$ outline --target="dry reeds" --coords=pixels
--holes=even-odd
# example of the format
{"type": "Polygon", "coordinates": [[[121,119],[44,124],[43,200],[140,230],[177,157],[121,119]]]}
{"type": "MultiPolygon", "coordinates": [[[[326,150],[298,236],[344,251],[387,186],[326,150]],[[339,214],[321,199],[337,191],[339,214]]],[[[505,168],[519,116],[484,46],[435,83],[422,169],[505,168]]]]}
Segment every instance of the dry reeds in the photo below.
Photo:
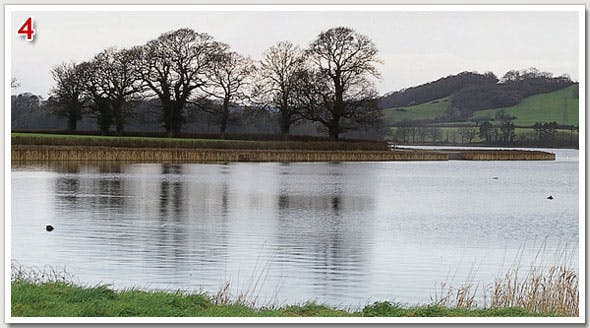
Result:
{"type": "Polygon", "coordinates": [[[158,148],[128,148],[53,146],[27,146],[19,145],[12,147],[11,154],[13,162],[24,161],[130,161],[153,162],[267,162],[307,162],[318,161],[322,162],[345,161],[392,161],[447,160],[447,155],[442,153],[418,151],[309,151],[299,150],[295,151],[279,150],[242,150],[212,149],[180,149],[158,148]]]}
{"type": "MultiPolygon", "coordinates": [[[[566,251],[562,251],[558,254],[560,264],[546,265],[538,263],[540,253],[545,250],[543,246],[533,260],[528,270],[523,271],[519,261],[502,277],[498,278],[492,283],[485,285],[475,282],[475,269],[470,273],[465,283],[459,287],[452,287],[444,281],[431,298],[433,304],[451,308],[471,310],[481,307],[485,309],[497,309],[515,307],[523,308],[531,312],[551,314],[562,316],[579,316],[579,280],[578,273],[567,265],[569,259],[566,251]],[[483,304],[477,304],[478,296],[483,300],[483,304]]],[[[518,256],[522,256],[522,252],[518,256]]]]}
{"type": "Polygon", "coordinates": [[[11,282],[25,281],[35,283],[44,283],[53,282],[70,283],[73,281],[72,276],[64,267],[62,271],[50,266],[46,266],[42,268],[36,267],[26,267],[15,261],[11,261],[11,282]]]}
{"type": "Polygon", "coordinates": [[[463,151],[460,151],[458,159],[467,160],[500,160],[504,161],[509,160],[555,160],[555,154],[546,152],[538,151],[509,150],[492,150],[474,151],[467,150],[463,151]]]}
{"type": "Polygon", "coordinates": [[[495,281],[491,289],[490,304],[490,308],[521,307],[533,312],[544,313],[554,313],[559,315],[574,316],[579,316],[579,280],[577,272],[564,266],[550,266],[549,268],[543,269],[536,267],[532,267],[524,278],[519,279],[517,268],[508,273],[502,278],[495,281]]]}
{"type": "Polygon", "coordinates": [[[474,282],[474,279],[476,270],[472,270],[469,275],[465,283],[461,286],[457,288],[452,287],[446,282],[442,282],[438,289],[435,289],[435,293],[431,300],[432,304],[449,308],[453,308],[470,310],[479,307],[476,300],[480,285],[474,282]]]}

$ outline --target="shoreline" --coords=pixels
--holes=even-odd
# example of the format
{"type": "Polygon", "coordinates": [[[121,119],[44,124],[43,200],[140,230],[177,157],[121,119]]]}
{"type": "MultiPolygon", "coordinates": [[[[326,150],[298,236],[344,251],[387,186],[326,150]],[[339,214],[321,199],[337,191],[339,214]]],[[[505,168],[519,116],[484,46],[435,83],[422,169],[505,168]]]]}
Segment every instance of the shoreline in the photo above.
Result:
{"type": "Polygon", "coordinates": [[[26,281],[11,281],[11,317],[18,317],[566,317],[564,314],[531,311],[521,307],[472,308],[450,307],[435,303],[422,305],[410,306],[386,301],[374,302],[356,310],[346,310],[312,302],[307,302],[290,305],[258,307],[246,300],[223,299],[226,295],[213,296],[203,292],[195,293],[179,291],[168,291],[129,289],[118,291],[113,290],[104,285],[89,287],[78,286],[68,282],[53,282],[37,283],[26,281]]]}
{"type": "Polygon", "coordinates": [[[11,148],[11,162],[40,161],[125,161],[194,163],[205,162],[336,162],[359,161],[434,161],[467,160],[503,161],[516,160],[555,160],[555,154],[541,151],[506,150],[466,150],[462,149],[434,150],[414,150],[402,149],[387,151],[359,150],[304,150],[270,149],[266,150],[254,149],[213,149],[124,147],[47,145],[23,145],[13,144],[11,148]]]}

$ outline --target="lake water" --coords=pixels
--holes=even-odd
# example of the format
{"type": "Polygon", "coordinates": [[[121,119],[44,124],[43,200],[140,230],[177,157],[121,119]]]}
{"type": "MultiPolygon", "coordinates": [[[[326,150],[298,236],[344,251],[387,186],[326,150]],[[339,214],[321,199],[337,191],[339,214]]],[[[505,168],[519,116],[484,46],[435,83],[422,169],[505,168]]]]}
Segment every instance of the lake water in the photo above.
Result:
{"type": "Polygon", "coordinates": [[[579,209],[578,182],[578,152],[574,150],[555,150],[558,160],[538,162],[508,161],[286,163],[173,164],[70,163],[13,164],[11,180],[12,228],[11,259],[24,266],[65,268],[82,284],[106,283],[116,288],[137,288],[216,292],[228,280],[233,294],[244,293],[258,298],[258,304],[299,303],[312,300],[340,307],[361,306],[373,301],[386,300],[412,304],[429,302],[436,286],[445,281],[457,285],[471,278],[486,284],[501,276],[518,262],[526,269],[540,249],[543,263],[557,261],[556,252],[574,249],[568,264],[577,269],[579,209]],[[53,224],[54,232],[45,232],[45,224],[53,224]]]}

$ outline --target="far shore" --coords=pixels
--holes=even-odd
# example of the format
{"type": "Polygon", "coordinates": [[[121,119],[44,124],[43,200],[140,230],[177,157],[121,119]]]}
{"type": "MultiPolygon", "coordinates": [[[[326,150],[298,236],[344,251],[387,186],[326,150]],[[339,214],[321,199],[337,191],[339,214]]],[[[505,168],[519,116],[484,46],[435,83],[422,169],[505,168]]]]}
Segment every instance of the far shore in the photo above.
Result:
{"type": "Polygon", "coordinates": [[[267,141],[212,139],[178,138],[119,137],[105,136],[69,135],[13,133],[11,143],[11,162],[32,161],[131,161],[154,162],[334,162],[357,161],[433,161],[466,160],[501,161],[514,160],[555,160],[555,154],[542,151],[482,149],[454,149],[434,150],[390,148],[389,144],[384,141],[351,140],[267,141]]]}

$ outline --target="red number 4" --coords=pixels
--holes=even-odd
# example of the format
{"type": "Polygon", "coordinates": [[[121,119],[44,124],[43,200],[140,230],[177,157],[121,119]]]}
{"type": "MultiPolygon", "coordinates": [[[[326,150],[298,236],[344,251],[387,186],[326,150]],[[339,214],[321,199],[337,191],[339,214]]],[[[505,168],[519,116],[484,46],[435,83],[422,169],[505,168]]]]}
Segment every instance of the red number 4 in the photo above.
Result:
{"type": "Polygon", "coordinates": [[[35,31],[33,27],[33,22],[32,17],[28,17],[24,24],[20,27],[17,33],[17,34],[22,35],[26,35],[26,39],[27,41],[31,41],[33,40],[33,36],[35,33],[35,31]]]}

